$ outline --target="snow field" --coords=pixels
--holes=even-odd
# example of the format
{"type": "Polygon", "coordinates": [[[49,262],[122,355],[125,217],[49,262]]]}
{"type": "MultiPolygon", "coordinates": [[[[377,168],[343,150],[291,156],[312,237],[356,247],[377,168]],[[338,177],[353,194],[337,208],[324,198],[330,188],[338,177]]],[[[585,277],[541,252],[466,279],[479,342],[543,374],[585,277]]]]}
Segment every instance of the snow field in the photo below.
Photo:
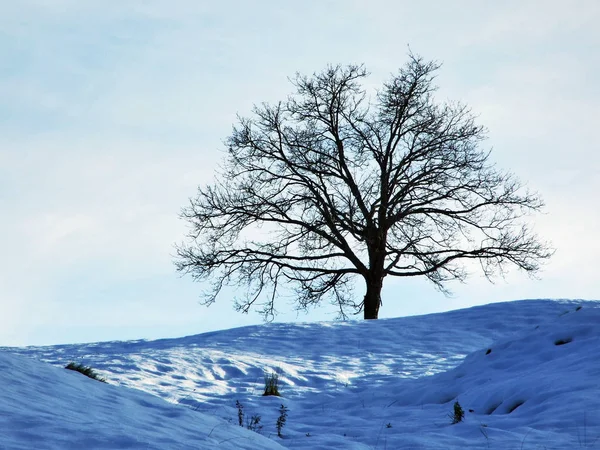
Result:
{"type": "Polygon", "coordinates": [[[345,322],[298,324],[267,324],[173,339],[4,349],[0,357],[7,358],[8,370],[2,369],[4,386],[23,386],[8,399],[17,414],[8,425],[13,427],[12,443],[26,446],[28,440],[45,439],[53,445],[44,448],[70,448],[64,436],[93,444],[89,448],[177,448],[224,448],[233,441],[232,448],[378,449],[457,449],[461,448],[528,449],[600,448],[600,313],[599,302],[530,300],[489,305],[432,315],[365,322],[345,322]],[[7,350],[62,366],[72,360],[90,365],[116,386],[107,386],[76,374],[10,355],[7,350]],[[245,416],[261,415],[262,436],[237,426],[236,400],[243,404],[245,416]],[[262,397],[264,373],[279,372],[281,397],[262,397]],[[281,403],[290,410],[282,439],[278,438],[275,425],[281,403]],[[467,413],[464,422],[451,426],[449,416],[457,399],[467,413]],[[43,373],[45,378],[27,379],[29,371],[43,373]],[[59,411],[59,420],[48,418],[49,410],[59,411]],[[29,384],[37,386],[25,403],[29,384]],[[140,389],[152,395],[121,387],[140,389]]]}

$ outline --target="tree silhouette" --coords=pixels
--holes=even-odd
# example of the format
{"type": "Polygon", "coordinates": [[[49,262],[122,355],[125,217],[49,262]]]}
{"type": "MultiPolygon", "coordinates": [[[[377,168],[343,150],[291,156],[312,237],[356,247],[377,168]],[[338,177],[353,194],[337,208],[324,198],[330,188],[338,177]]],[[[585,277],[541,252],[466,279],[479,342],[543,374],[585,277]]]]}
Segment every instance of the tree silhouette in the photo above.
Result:
{"type": "Polygon", "coordinates": [[[212,280],[211,289],[205,292],[204,303],[211,304],[225,285],[245,286],[245,295],[236,301],[236,309],[246,312],[256,306],[266,317],[275,314],[275,301],[284,284],[297,292],[297,306],[303,310],[326,299],[337,305],[342,316],[363,311],[365,320],[378,318],[384,277],[425,277],[445,293],[447,281],[466,279],[466,260],[477,260],[488,279],[512,265],[529,273],[537,272],[540,262],[552,254],[547,244],[540,242],[527,226],[525,216],[544,206],[539,196],[526,190],[512,174],[498,170],[488,160],[490,152],[479,148],[486,134],[467,107],[459,103],[435,103],[433,78],[440,65],[410,54],[407,64],[370,98],[361,84],[368,75],[363,65],[331,66],[311,76],[295,75],[295,94],[280,103],[255,106],[251,118],[240,118],[226,142],[229,151],[223,167],[214,184],[201,188],[181,215],[191,226],[187,241],[177,248],[176,268],[198,280],[212,280]],[[360,301],[353,296],[352,287],[356,276],[364,278],[366,293],[360,301]]]}

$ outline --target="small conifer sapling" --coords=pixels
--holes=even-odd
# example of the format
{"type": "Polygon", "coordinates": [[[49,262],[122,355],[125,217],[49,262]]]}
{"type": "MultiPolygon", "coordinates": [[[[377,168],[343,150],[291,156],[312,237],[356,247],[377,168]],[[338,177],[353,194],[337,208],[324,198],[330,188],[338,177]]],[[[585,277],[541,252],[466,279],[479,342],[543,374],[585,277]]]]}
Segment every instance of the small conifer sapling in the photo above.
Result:
{"type": "Polygon", "coordinates": [[[286,422],[288,414],[288,408],[284,405],[282,404],[279,409],[279,416],[277,420],[276,425],[278,437],[282,438],[282,434],[281,432],[286,422]]]}

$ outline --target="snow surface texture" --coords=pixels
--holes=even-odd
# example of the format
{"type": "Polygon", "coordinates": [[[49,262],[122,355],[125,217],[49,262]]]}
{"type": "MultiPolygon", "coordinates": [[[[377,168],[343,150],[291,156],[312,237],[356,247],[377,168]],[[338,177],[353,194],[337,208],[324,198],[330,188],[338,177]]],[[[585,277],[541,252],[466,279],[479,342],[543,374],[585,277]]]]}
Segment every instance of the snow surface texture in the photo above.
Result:
{"type": "Polygon", "coordinates": [[[4,352],[0,353],[0,449],[197,449],[201,448],[246,449],[275,449],[283,447],[264,437],[228,423],[215,417],[170,404],[152,395],[136,390],[113,386],[90,379],[76,372],[58,368],[4,352]]]}
{"type": "Polygon", "coordinates": [[[175,449],[245,448],[362,449],[541,449],[600,448],[600,302],[531,300],[496,304],[438,314],[364,322],[342,322],[303,324],[272,324],[221,331],[177,339],[0,349],[0,448],[152,448],[175,449]],[[13,355],[17,353],[62,366],[73,360],[93,367],[114,386],[90,380],[80,374],[13,355]],[[238,426],[236,400],[243,405],[246,419],[258,413],[264,426],[258,435],[238,426]],[[281,397],[262,397],[264,372],[279,372],[281,397]],[[452,426],[449,416],[457,399],[465,410],[465,421],[452,426]],[[290,410],[280,439],[275,427],[281,403],[290,410]]]}

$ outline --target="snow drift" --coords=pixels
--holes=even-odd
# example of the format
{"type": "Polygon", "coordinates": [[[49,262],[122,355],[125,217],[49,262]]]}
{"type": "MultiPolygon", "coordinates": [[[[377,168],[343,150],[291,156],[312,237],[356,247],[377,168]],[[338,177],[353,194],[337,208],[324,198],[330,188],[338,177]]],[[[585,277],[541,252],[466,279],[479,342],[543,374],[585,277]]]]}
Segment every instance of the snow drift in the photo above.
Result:
{"type": "Polygon", "coordinates": [[[553,449],[598,447],[600,443],[600,313],[600,302],[532,300],[489,305],[439,314],[364,322],[336,322],[301,324],[265,324],[174,339],[3,349],[0,360],[3,386],[9,386],[9,396],[0,400],[4,429],[11,428],[10,442],[27,449],[27,442],[48,442],[47,448],[67,448],[78,439],[94,448],[219,448],[235,448],[378,449],[540,448],[553,449]],[[6,352],[17,353],[62,366],[73,360],[92,366],[116,386],[107,386],[6,352]],[[245,415],[261,415],[262,436],[237,426],[236,400],[244,406],[245,415]],[[281,397],[262,397],[263,373],[279,373],[281,397]],[[277,437],[275,426],[281,404],[290,409],[282,438],[277,437]],[[465,421],[452,426],[448,416],[457,400],[466,412],[465,421]]]}

